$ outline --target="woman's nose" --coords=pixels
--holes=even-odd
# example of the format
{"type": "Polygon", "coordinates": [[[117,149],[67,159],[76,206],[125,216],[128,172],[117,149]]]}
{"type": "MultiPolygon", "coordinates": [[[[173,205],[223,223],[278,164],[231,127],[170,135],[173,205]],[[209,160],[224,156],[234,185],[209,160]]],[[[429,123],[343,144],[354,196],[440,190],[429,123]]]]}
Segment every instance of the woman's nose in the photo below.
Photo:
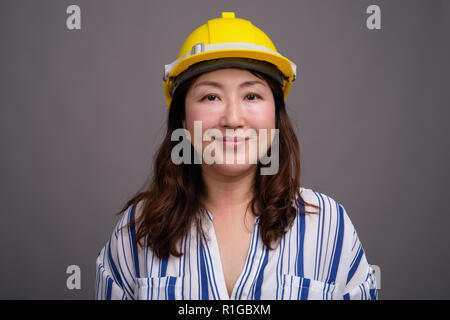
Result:
{"type": "Polygon", "coordinates": [[[236,127],[243,127],[245,122],[243,110],[239,100],[236,98],[232,98],[234,99],[229,99],[226,105],[222,116],[220,125],[223,127],[235,128],[236,127]]]}

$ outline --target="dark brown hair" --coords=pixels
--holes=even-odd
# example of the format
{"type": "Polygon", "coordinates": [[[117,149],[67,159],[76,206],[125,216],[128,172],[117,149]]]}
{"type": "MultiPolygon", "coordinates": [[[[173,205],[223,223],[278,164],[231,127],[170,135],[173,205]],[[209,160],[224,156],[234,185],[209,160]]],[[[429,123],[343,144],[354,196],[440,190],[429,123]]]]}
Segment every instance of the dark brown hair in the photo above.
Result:
{"type": "MultiPolygon", "coordinates": [[[[132,227],[137,226],[136,230],[135,247],[145,239],[147,245],[160,258],[165,258],[170,255],[179,256],[183,254],[178,247],[179,242],[191,229],[194,224],[199,232],[204,236],[200,215],[204,208],[200,200],[205,193],[205,186],[202,179],[201,164],[195,164],[193,160],[195,150],[191,144],[191,152],[192,158],[190,164],[174,164],[171,160],[171,151],[178,141],[171,141],[172,132],[176,129],[183,128],[182,122],[185,118],[185,97],[190,87],[198,76],[188,80],[177,88],[169,109],[166,134],[154,158],[153,176],[124,206],[118,215],[123,214],[131,205],[136,205],[143,199],[141,214],[131,221],[132,227]]],[[[299,210],[306,214],[315,213],[305,210],[306,206],[320,208],[313,204],[306,203],[300,195],[300,150],[298,141],[286,110],[281,86],[271,78],[255,71],[250,71],[256,76],[268,82],[274,96],[276,117],[275,124],[279,132],[279,171],[273,175],[264,175],[256,174],[253,186],[253,198],[249,204],[254,214],[261,217],[259,222],[261,238],[263,242],[269,249],[273,249],[273,244],[279,241],[283,235],[291,226],[299,210]]],[[[259,171],[262,165],[258,160],[257,168],[259,171]]]]}

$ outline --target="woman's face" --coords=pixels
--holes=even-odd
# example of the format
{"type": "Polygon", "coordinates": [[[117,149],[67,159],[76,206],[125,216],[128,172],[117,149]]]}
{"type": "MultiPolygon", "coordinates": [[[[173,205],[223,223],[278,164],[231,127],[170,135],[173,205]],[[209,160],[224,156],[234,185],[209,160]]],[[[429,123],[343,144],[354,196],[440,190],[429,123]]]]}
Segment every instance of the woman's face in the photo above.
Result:
{"type": "Polygon", "coordinates": [[[202,167],[209,165],[208,169],[214,169],[225,175],[234,176],[241,174],[255,166],[259,158],[265,154],[271,143],[271,129],[275,129],[275,104],[272,91],[267,82],[246,70],[237,68],[225,68],[201,74],[190,87],[185,98],[186,116],[183,126],[189,131],[193,145],[198,154],[202,156],[202,167]]]}

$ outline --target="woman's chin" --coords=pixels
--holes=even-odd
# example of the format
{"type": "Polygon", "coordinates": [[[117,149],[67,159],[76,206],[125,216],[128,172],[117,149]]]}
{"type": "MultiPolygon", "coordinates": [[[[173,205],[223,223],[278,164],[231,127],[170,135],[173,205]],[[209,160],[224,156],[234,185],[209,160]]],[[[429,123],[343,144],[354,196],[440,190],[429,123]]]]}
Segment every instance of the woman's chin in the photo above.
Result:
{"type": "Polygon", "coordinates": [[[211,169],[222,175],[227,176],[238,176],[246,174],[249,171],[253,169],[258,165],[254,164],[248,164],[250,163],[238,164],[237,163],[231,164],[224,163],[222,164],[216,164],[216,163],[212,165],[207,166],[211,169]]]}

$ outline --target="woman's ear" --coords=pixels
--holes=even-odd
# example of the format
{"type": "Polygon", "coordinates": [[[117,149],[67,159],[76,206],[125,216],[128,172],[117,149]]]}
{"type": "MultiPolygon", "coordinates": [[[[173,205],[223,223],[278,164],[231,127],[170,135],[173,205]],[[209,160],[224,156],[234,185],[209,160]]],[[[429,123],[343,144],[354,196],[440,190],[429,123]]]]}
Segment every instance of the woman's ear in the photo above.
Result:
{"type": "Polygon", "coordinates": [[[185,120],[182,120],[183,128],[186,129],[185,120]]]}

